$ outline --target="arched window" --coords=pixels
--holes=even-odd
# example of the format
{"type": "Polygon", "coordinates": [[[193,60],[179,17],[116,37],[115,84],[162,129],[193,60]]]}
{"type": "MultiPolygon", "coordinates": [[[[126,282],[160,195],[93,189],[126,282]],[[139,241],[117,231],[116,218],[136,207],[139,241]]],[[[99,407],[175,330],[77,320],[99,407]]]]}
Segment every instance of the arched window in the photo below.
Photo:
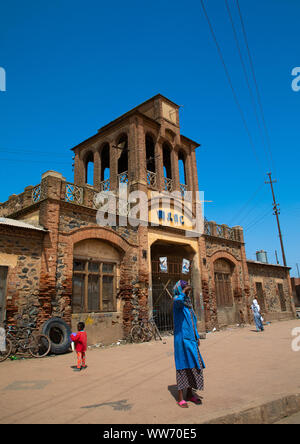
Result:
{"type": "Polygon", "coordinates": [[[93,185],[94,181],[94,157],[92,152],[89,152],[85,157],[85,184],[92,185],[93,185]]]}

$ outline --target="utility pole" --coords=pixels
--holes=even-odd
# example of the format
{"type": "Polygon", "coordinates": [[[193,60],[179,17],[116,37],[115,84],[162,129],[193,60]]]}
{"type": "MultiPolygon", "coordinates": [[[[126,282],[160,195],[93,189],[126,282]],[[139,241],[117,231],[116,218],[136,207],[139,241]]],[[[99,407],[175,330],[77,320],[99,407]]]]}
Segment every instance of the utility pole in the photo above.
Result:
{"type": "Polygon", "coordinates": [[[279,264],[278,255],[277,254],[277,250],[275,250],[276,263],[279,264]]]}
{"type": "Polygon", "coordinates": [[[272,193],[273,201],[273,207],[274,213],[273,213],[276,217],[279,235],[280,242],[281,246],[283,262],[284,266],[287,266],[286,260],[283,243],[280,225],[278,216],[280,213],[279,208],[279,204],[276,203],[276,201],[273,187],[273,183],[275,183],[278,181],[274,180],[272,181],[271,177],[271,173],[267,173],[267,176],[268,174],[270,180],[269,182],[265,182],[266,184],[270,184],[272,193]]]}
{"type": "Polygon", "coordinates": [[[298,274],[298,278],[300,278],[299,267],[298,268],[298,263],[296,263],[298,274]]]}

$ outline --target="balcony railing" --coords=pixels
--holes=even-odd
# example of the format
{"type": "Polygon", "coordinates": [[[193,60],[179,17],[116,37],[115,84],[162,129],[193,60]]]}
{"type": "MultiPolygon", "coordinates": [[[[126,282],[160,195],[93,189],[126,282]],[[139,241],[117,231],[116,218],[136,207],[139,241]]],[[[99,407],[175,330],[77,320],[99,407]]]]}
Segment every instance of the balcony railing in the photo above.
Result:
{"type": "Polygon", "coordinates": [[[110,179],[107,179],[107,180],[100,182],[100,191],[110,191],[111,188],[110,179]]]}
{"type": "Polygon", "coordinates": [[[185,184],[180,184],[180,192],[183,197],[184,195],[187,190],[187,185],[185,184]]]}
{"type": "Polygon", "coordinates": [[[121,184],[123,183],[128,184],[129,180],[128,173],[128,171],[125,171],[119,174],[118,175],[118,183],[121,184]]]}
{"type": "Polygon", "coordinates": [[[234,228],[229,227],[226,225],[221,225],[214,223],[216,222],[209,221],[205,219],[204,224],[204,234],[209,235],[207,236],[212,236],[235,241],[240,241],[241,239],[239,230],[234,228]]]}
{"type": "Polygon", "coordinates": [[[164,178],[164,190],[170,192],[174,191],[173,190],[173,180],[169,178],[164,178]]]}
{"type": "Polygon", "coordinates": [[[66,183],[65,197],[65,201],[71,203],[82,205],[83,203],[83,187],[70,183],[66,183]]]}
{"type": "Polygon", "coordinates": [[[148,187],[152,188],[156,188],[157,186],[157,175],[156,173],[151,171],[147,171],[147,183],[148,187]]]}

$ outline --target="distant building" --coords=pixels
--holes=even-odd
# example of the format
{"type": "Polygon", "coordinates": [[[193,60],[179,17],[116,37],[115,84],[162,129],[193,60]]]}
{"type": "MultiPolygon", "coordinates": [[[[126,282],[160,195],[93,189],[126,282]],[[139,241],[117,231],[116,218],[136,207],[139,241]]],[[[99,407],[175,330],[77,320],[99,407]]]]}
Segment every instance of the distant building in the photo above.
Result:
{"type": "Polygon", "coordinates": [[[296,307],[300,307],[300,278],[291,278],[291,282],[293,295],[294,301],[296,307]]]}

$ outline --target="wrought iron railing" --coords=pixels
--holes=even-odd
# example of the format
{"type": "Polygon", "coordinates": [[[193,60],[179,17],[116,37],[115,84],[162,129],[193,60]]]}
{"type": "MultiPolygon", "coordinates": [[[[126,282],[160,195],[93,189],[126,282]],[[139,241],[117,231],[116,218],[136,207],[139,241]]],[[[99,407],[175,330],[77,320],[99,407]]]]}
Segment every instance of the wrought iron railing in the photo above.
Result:
{"type": "Polygon", "coordinates": [[[33,187],[31,193],[32,202],[35,203],[36,203],[46,198],[46,193],[47,195],[46,189],[46,185],[44,182],[33,187]]]}
{"type": "Polygon", "coordinates": [[[174,191],[173,190],[173,180],[169,178],[166,178],[165,176],[164,181],[164,190],[170,192],[174,191]]]}
{"type": "Polygon", "coordinates": [[[241,239],[239,230],[234,228],[229,227],[226,225],[220,225],[206,219],[204,221],[204,234],[210,236],[212,236],[235,241],[240,241],[241,239]]]}
{"type": "Polygon", "coordinates": [[[184,195],[187,190],[187,185],[185,184],[180,184],[180,192],[183,197],[184,195]]]}
{"type": "Polygon", "coordinates": [[[65,201],[71,203],[82,205],[83,203],[83,187],[70,183],[66,183],[65,196],[65,201]]]}
{"type": "Polygon", "coordinates": [[[157,186],[157,175],[156,173],[151,171],[147,171],[147,183],[148,187],[152,188],[156,188],[157,186]]]}
{"type": "Polygon", "coordinates": [[[127,184],[129,182],[128,171],[125,171],[119,174],[118,175],[118,183],[120,184],[125,183],[127,184]]]}
{"type": "Polygon", "coordinates": [[[112,188],[111,187],[110,179],[106,179],[108,180],[105,180],[101,182],[100,183],[100,191],[108,191],[112,188]]]}

